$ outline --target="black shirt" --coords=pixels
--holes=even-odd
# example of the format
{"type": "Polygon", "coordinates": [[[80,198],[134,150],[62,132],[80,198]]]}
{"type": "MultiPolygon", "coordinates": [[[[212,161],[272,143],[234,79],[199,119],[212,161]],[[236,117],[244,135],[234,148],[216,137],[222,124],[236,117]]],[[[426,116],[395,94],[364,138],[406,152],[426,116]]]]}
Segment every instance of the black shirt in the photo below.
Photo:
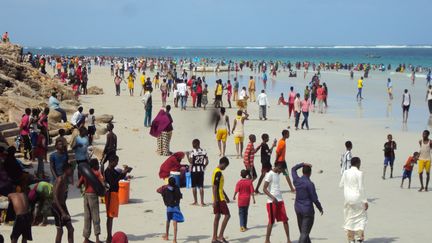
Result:
{"type": "Polygon", "coordinates": [[[395,158],[395,154],[394,151],[396,148],[396,142],[394,141],[390,141],[392,142],[386,142],[384,145],[384,156],[386,157],[395,158]]]}
{"type": "Polygon", "coordinates": [[[108,184],[109,186],[109,192],[118,192],[119,188],[119,181],[124,178],[124,174],[120,173],[116,170],[115,169],[107,168],[105,171],[105,180],[108,184]]]}
{"type": "Polygon", "coordinates": [[[181,198],[182,200],[182,195],[179,188],[177,187],[171,187],[167,186],[162,192],[162,195],[164,203],[167,207],[174,207],[179,206],[180,202],[181,198]]]}
{"type": "Polygon", "coordinates": [[[261,145],[261,159],[262,167],[265,168],[271,168],[271,155],[272,151],[269,147],[268,144],[265,143],[261,145]]]}

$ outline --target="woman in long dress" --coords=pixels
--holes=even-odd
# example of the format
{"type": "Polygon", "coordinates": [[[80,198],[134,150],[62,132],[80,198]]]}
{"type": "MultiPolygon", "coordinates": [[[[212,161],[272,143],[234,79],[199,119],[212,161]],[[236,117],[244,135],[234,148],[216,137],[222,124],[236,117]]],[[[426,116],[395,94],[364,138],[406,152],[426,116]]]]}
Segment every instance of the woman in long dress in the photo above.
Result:
{"type": "Polygon", "coordinates": [[[173,120],[170,114],[171,106],[167,105],[165,110],[162,109],[155,118],[152,123],[150,133],[153,136],[157,138],[157,153],[162,156],[168,156],[172,154],[170,151],[170,143],[172,135],[173,128],[172,124],[173,120]]]}

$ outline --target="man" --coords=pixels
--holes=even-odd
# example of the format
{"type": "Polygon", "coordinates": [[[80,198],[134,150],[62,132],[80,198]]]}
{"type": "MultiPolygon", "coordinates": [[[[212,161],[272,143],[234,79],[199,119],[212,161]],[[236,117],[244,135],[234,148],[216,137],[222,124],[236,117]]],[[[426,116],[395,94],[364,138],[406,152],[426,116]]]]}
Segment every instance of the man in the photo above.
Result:
{"type": "Polygon", "coordinates": [[[232,133],[234,136],[234,140],[236,148],[237,156],[237,160],[243,154],[244,136],[244,121],[248,119],[249,115],[241,110],[239,110],[238,109],[236,118],[234,120],[233,124],[232,133]]]}
{"type": "MultiPolygon", "coordinates": [[[[89,142],[87,134],[87,129],[83,127],[82,126],[79,130],[79,134],[75,139],[73,150],[74,150],[75,158],[78,166],[81,163],[88,163],[88,152],[89,142]]],[[[79,175],[78,178],[79,180],[79,175]]]]}
{"type": "Polygon", "coordinates": [[[314,184],[310,179],[312,171],[312,165],[304,163],[300,163],[293,167],[291,171],[292,173],[294,186],[296,187],[295,209],[297,217],[298,225],[300,233],[299,243],[311,243],[309,235],[311,231],[314,221],[314,217],[315,213],[314,209],[313,204],[317,207],[322,216],[323,212],[323,209],[319,201],[314,184]],[[297,171],[302,167],[303,176],[301,177],[298,176],[297,171]]]}
{"type": "Polygon", "coordinates": [[[392,140],[392,135],[390,134],[389,133],[387,137],[388,141],[384,144],[384,163],[383,174],[382,179],[385,179],[386,172],[387,166],[390,166],[391,171],[390,174],[390,178],[393,178],[393,167],[395,159],[395,154],[394,150],[398,149],[397,148],[396,142],[392,140]]]}
{"type": "Polygon", "coordinates": [[[431,156],[432,141],[429,138],[430,133],[429,130],[424,130],[422,136],[423,136],[422,140],[419,141],[420,149],[420,155],[418,161],[418,170],[421,187],[420,186],[419,192],[424,191],[422,190],[428,191],[428,186],[430,178],[431,156]],[[426,185],[424,188],[423,179],[423,172],[426,171],[426,185]]]}
{"type": "Polygon", "coordinates": [[[274,168],[266,174],[264,181],[263,191],[267,196],[267,202],[266,206],[268,214],[268,222],[266,234],[266,238],[265,243],[270,243],[270,238],[273,226],[275,222],[283,222],[284,228],[286,235],[288,243],[291,243],[289,232],[288,217],[287,218],[285,207],[280,188],[280,174],[286,170],[281,163],[275,164],[274,168]]]}
{"type": "Polygon", "coordinates": [[[265,90],[262,90],[260,94],[258,96],[258,100],[257,100],[259,107],[259,119],[262,120],[262,119],[267,120],[267,115],[266,117],[267,111],[266,113],[267,107],[270,107],[269,104],[267,96],[265,92],[265,90]]]}
{"type": "MultiPolygon", "coordinates": [[[[89,243],[89,240],[91,232],[91,224],[93,221],[94,228],[94,232],[96,239],[96,243],[100,243],[99,236],[101,232],[100,223],[99,200],[99,196],[95,193],[94,189],[89,182],[84,176],[80,176],[78,184],[78,188],[82,188],[80,187],[84,184],[84,227],[83,231],[84,243],[89,243]]],[[[92,159],[90,162],[90,166],[94,175],[98,178],[101,183],[103,183],[103,179],[102,175],[99,170],[99,164],[97,159],[92,159]]]]}
{"type": "Polygon", "coordinates": [[[66,203],[68,188],[68,178],[73,175],[73,169],[71,164],[65,163],[63,167],[64,174],[56,178],[53,191],[53,196],[52,213],[55,219],[55,223],[57,230],[55,241],[57,243],[62,243],[63,227],[66,226],[68,233],[68,243],[74,243],[74,229],[71,220],[70,215],[67,208],[66,203]]]}
{"type": "Polygon", "coordinates": [[[145,94],[145,90],[146,76],[145,71],[143,71],[140,77],[140,80],[142,88],[140,92],[140,97],[144,92],[145,94]]]}
{"type": "Polygon", "coordinates": [[[63,122],[67,122],[67,118],[66,113],[61,107],[60,109],[60,102],[57,98],[57,93],[55,92],[53,92],[49,98],[49,105],[50,109],[51,109],[55,110],[61,114],[61,118],[63,122]]]}
{"type": "Polygon", "coordinates": [[[432,116],[432,85],[429,85],[428,88],[426,95],[426,100],[427,102],[430,115],[432,116]]]}
{"type": "Polygon", "coordinates": [[[120,180],[125,178],[126,176],[132,169],[126,166],[120,173],[116,168],[117,164],[118,166],[119,157],[115,155],[109,158],[109,164],[107,168],[104,173],[105,182],[109,185],[109,189],[106,194],[105,199],[107,219],[106,225],[107,227],[107,238],[106,242],[111,243],[112,237],[112,233],[113,219],[118,217],[119,209],[119,196],[118,198],[119,182],[120,180]]]}
{"type": "Polygon", "coordinates": [[[276,150],[276,159],[275,166],[279,165],[282,169],[282,172],[285,177],[288,184],[290,188],[291,192],[295,192],[295,189],[292,184],[291,180],[289,176],[287,164],[285,159],[286,149],[286,141],[289,137],[289,131],[287,130],[283,130],[282,133],[282,137],[278,142],[276,150]]]}
{"type": "Polygon", "coordinates": [[[230,218],[230,214],[229,209],[227,205],[230,201],[223,188],[224,186],[224,177],[222,173],[229,165],[229,161],[227,157],[222,157],[219,162],[219,164],[213,172],[212,180],[213,202],[213,209],[215,216],[214,220],[213,229],[212,243],[227,242],[224,237],[224,232],[226,228],[228,222],[230,218]],[[224,218],[221,225],[220,231],[218,236],[219,222],[222,214],[224,218]]]}
{"type": "Polygon", "coordinates": [[[347,232],[348,242],[350,243],[359,242],[364,242],[364,230],[367,223],[367,217],[368,203],[364,191],[363,173],[359,170],[361,162],[360,158],[354,157],[351,161],[351,168],[345,171],[340,181],[339,187],[344,188],[344,196],[345,200],[344,207],[344,228],[347,232]]]}
{"type": "Polygon", "coordinates": [[[86,115],[82,114],[83,110],[83,108],[81,105],[76,112],[73,115],[71,119],[71,124],[76,128],[82,127],[81,126],[83,123],[84,125],[86,115]]]}
{"type": "Polygon", "coordinates": [[[194,139],[192,142],[193,149],[192,152],[187,152],[187,156],[190,164],[191,164],[191,168],[192,186],[194,201],[191,205],[198,205],[197,196],[197,188],[199,189],[200,193],[201,202],[201,206],[205,207],[204,198],[204,173],[206,168],[209,163],[208,157],[207,156],[207,152],[200,147],[200,140],[194,139]]]}
{"type": "Polygon", "coordinates": [[[298,128],[300,117],[302,111],[301,104],[300,94],[298,93],[297,92],[294,102],[294,107],[295,123],[295,129],[298,130],[298,128]]]}
{"type": "Polygon", "coordinates": [[[248,89],[250,97],[249,96],[250,102],[254,102],[256,101],[255,92],[256,88],[255,81],[253,78],[253,76],[250,76],[250,78],[248,82],[248,89]]]}
{"type": "Polygon", "coordinates": [[[407,89],[405,89],[403,94],[402,101],[403,118],[403,122],[406,123],[407,123],[408,115],[411,102],[411,98],[410,94],[409,94],[407,89]]]}
{"type": "Polygon", "coordinates": [[[358,92],[356,97],[358,101],[363,99],[362,95],[363,81],[363,77],[361,77],[357,82],[357,84],[358,92]]]}
{"type": "Polygon", "coordinates": [[[181,110],[186,110],[187,94],[187,87],[186,83],[182,80],[177,85],[177,90],[180,97],[180,104],[181,110]]]}
{"type": "MultiPolygon", "coordinates": [[[[117,137],[115,133],[113,132],[114,126],[112,123],[108,123],[107,126],[107,130],[108,132],[106,136],[106,142],[103,153],[103,161],[104,163],[112,156],[116,155],[117,147],[117,137]]],[[[103,171],[103,168],[101,168],[101,171],[103,171]]]]}
{"type": "Polygon", "coordinates": [[[239,83],[236,77],[234,78],[233,89],[233,101],[237,101],[238,99],[239,83]]]}
{"type": "Polygon", "coordinates": [[[63,169],[64,165],[68,163],[68,156],[67,151],[62,140],[56,140],[55,147],[56,151],[50,155],[49,162],[50,160],[50,168],[52,176],[53,176],[52,180],[53,182],[55,181],[57,177],[62,176],[64,173],[63,169]]]}
{"type": "Polygon", "coordinates": [[[152,94],[151,94],[153,90],[151,87],[148,91],[149,92],[145,92],[142,102],[144,105],[145,112],[144,125],[146,127],[150,127],[151,125],[152,107],[152,94]]]}
{"type": "Polygon", "coordinates": [[[10,238],[12,243],[17,243],[20,236],[22,236],[22,243],[27,243],[28,239],[29,241],[33,241],[32,237],[31,227],[32,219],[31,213],[29,211],[29,203],[25,192],[16,192],[8,194],[8,198],[13,207],[16,216],[10,238]]]}
{"type": "Polygon", "coordinates": [[[342,154],[341,161],[341,176],[344,172],[344,171],[348,170],[351,166],[352,155],[351,151],[353,146],[351,141],[346,141],[345,144],[346,151],[342,154]]]}
{"type": "Polygon", "coordinates": [[[216,139],[218,143],[218,147],[220,152],[219,155],[221,157],[225,156],[227,135],[228,137],[230,134],[230,127],[229,118],[225,113],[225,108],[223,107],[221,108],[220,109],[220,113],[216,120],[215,127],[214,131],[216,135],[216,139]]]}

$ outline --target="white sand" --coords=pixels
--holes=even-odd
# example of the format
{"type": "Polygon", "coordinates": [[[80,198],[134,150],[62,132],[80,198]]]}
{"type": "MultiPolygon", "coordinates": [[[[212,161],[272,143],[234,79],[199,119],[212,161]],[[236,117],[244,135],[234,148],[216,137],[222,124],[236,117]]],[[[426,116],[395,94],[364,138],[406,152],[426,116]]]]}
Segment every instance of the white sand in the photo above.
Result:
{"type": "MultiPolygon", "coordinates": [[[[316,114],[310,116],[310,131],[295,131],[291,129],[291,136],[287,143],[287,160],[290,168],[297,162],[312,162],[314,173],[312,177],[325,212],[323,216],[317,214],[311,235],[313,242],[345,242],[345,234],[342,228],[343,220],[343,191],[338,188],[340,156],[344,149],[344,142],[348,139],[354,143],[353,154],[362,158],[362,169],[365,173],[366,192],[370,202],[369,221],[366,231],[367,242],[383,243],[390,242],[428,242],[431,238],[429,230],[431,216],[430,211],[431,193],[417,193],[419,184],[415,166],[411,190],[399,189],[402,167],[407,157],[416,149],[421,130],[407,131],[385,129],[387,123],[400,118],[378,119],[357,118],[355,105],[352,111],[352,118],[342,118],[332,114],[316,114]],[[394,179],[382,180],[383,153],[382,148],[388,133],[392,133],[397,145],[394,179]],[[322,174],[315,173],[319,170],[324,170],[322,174]]],[[[163,183],[158,177],[159,166],[166,158],[155,155],[156,140],[148,134],[149,130],[143,127],[144,111],[143,106],[138,95],[141,88],[136,80],[136,97],[129,97],[126,91],[122,91],[121,97],[114,96],[114,85],[108,68],[93,67],[89,86],[95,85],[104,88],[105,95],[81,97],[85,109],[95,108],[97,114],[113,114],[115,118],[115,132],[118,136],[120,164],[127,164],[134,167],[133,174],[135,178],[131,183],[131,203],[120,207],[120,217],[114,221],[114,231],[125,231],[132,242],[165,242],[160,238],[165,229],[165,209],[161,197],[155,190],[163,183]]],[[[209,112],[191,108],[184,112],[173,108],[174,132],[171,146],[172,152],[190,150],[192,138],[200,138],[202,147],[209,152],[210,163],[205,178],[205,201],[211,205],[211,173],[218,162],[218,151],[213,130],[208,127],[209,112]]],[[[212,207],[194,207],[189,205],[192,201],[192,191],[183,188],[183,198],[181,206],[186,222],[179,225],[179,242],[211,242],[213,219],[212,207]]],[[[238,210],[236,203],[229,204],[232,217],[225,232],[229,242],[264,242],[268,214],[265,208],[266,196],[260,194],[257,198],[257,204],[251,205],[249,213],[249,231],[242,234],[239,230],[238,210]]],[[[273,105],[268,111],[269,121],[259,121],[257,105],[249,104],[251,119],[245,123],[245,134],[256,133],[259,143],[261,134],[265,132],[272,138],[279,138],[282,130],[287,127],[287,107],[273,105]]],[[[348,80],[348,73],[323,73],[322,77],[330,87],[330,107],[332,103],[332,98],[342,93],[354,97],[356,90],[356,85],[348,80]]],[[[239,176],[240,170],[244,168],[242,160],[236,159],[233,137],[229,137],[227,152],[231,163],[225,172],[225,190],[231,198],[239,176]]],[[[75,238],[78,243],[82,240],[83,215],[82,199],[74,187],[67,202],[75,230],[75,238]]],[[[289,218],[291,238],[295,243],[299,235],[294,209],[294,194],[288,193],[288,185],[283,181],[284,198],[289,218]]],[[[55,227],[51,225],[46,227],[33,227],[34,242],[53,242],[55,235],[55,227]]],[[[377,97],[385,94],[385,74],[372,73],[382,83],[372,92],[365,81],[365,96],[372,93],[377,97]]],[[[281,223],[273,229],[272,242],[286,242],[281,223]]],[[[417,94],[414,104],[423,107],[423,80],[420,85],[415,86],[417,94]]],[[[153,93],[153,118],[161,107],[160,91],[153,93]]],[[[101,205],[102,240],[106,237],[104,205],[101,205]]],[[[400,100],[399,95],[403,85],[396,86],[394,110],[399,108],[400,100]]],[[[10,226],[1,226],[0,231],[7,239],[12,231],[10,226]]],[[[306,85],[302,77],[292,81],[298,85],[306,85]]],[[[231,122],[234,118],[236,109],[228,110],[231,122]]],[[[103,146],[105,138],[96,141],[97,145],[103,146]]],[[[258,171],[260,168],[259,155],[255,159],[258,171]]],[[[402,80],[407,80],[406,75],[395,75],[402,80]]],[[[208,83],[213,84],[213,77],[207,77],[208,83]]],[[[286,73],[276,81],[286,80],[286,73]]],[[[172,95],[168,103],[172,105],[172,95]]],[[[221,76],[226,81],[226,74],[221,76]]]]}

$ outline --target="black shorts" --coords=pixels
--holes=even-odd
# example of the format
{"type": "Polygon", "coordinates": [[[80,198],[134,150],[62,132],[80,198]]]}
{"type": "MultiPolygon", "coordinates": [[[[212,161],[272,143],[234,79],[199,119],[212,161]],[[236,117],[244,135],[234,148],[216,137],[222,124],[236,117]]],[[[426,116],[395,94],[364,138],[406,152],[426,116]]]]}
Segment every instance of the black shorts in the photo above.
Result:
{"type": "Polygon", "coordinates": [[[26,213],[28,214],[21,215],[17,215],[15,220],[14,223],[12,233],[10,237],[12,239],[18,239],[21,235],[23,239],[28,239],[26,240],[32,241],[31,225],[32,221],[32,217],[30,213],[26,213]]]}
{"type": "Polygon", "coordinates": [[[283,172],[282,172],[284,176],[288,176],[289,175],[288,171],[288,167],[286,161],[276,161],[275,164],[275,168],[277,164],[278,165],[282,165],[281,166],[283,170],[283,172]]]}
{"type": "Polygon", "coordinates": [[[410,106],[410,105],[405,106],[404,104],[403,106],[403,112],[407,111],[408,113],[410,106]]]}
{"type": "Polygon", "coordinates": [[[203,188],[204,182],[204,172],[191,172],[192,186],[194,188],[198,187],[199,188],[203,188]]]}
{"type": "Polygon", "coordinates": [[[272,166],[270,162],[262,162],[262,166],[261,173],[265,173],[269,172],[272,168],[272,166]]]}
{"type": "Polygon", "coordinates": [[[96,129],[96,127],[94,126],[88,126],[88,135],[95,135],[96,129]]]}
{"type": "Polygon", "coordinates": [[[245,168],[247,169],[249,173],[252,178],[257,178],[257,175],[255,167],[253,166],[252,168],[248,167],[250,168],[245,168]]]}
{"type": "Polygon", "coordinates": [[[30,139],[29,135],[21,135],[22,141],[23,141],[24,149],[27,150],[31,150],[32,148],[31,140],[30,139]]]}
{"type": "Polygon", "coordinates": [[[216,101],[222,101],[222,95],[216,95],[215,98],[216,101]]]}
{"type": "MultiPolygon", "coordinates": [[[[71,220],[63,220],[62,217],[61,212],[54,204],[51,206],[51,210],[55,220],[55,226],[58,228],[62,228],[62,227],[67,225],[67,224],[71,223],[71,220]]],[[[66,207],[63,209],[68,216],[69,214],[69,213],[66,207]]]]}

